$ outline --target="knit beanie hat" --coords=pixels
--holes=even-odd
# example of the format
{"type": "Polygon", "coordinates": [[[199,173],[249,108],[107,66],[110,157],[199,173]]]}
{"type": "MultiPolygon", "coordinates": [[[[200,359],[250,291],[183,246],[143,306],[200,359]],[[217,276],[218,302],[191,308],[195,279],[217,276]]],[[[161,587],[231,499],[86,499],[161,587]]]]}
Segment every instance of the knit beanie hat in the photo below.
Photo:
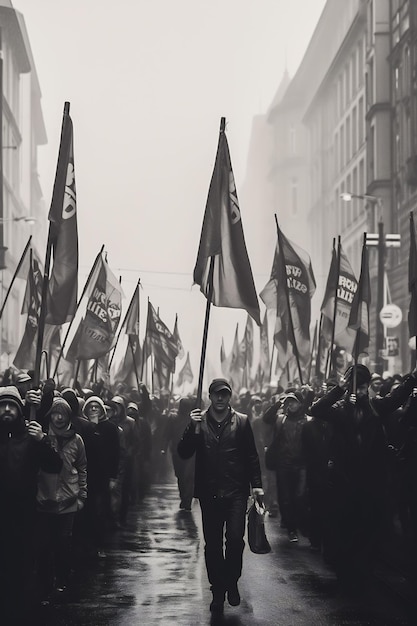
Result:
{"type": "Polygon", "coordinates": [[[89,405],[93,402],[99,404],[102,410],[102,414],[100,415],[106,415],[107,412],[103,401],[99,396],[91,395],[85,402],[83,408],[83,416],[87,418],[88,419],[90,419],[88,415],[88,409],[89,405]]]}
{"type": "Polygon", "coordinates": [[[72,411],[71,407],[67,401],[62,397],[55,397],[52,402],[52,406],[48,413],[50,414],[54,413],[58,413],[63,415],[68,418],[72,418],[72,411]]]}
{"type": "Polygon", "coordinates": [[[15,386],[6,386],[4,387],[0,387],[0,403],[8,402],[13,404],[18,408],[20,416],[22,415],[24,406],[23,402],[18,390],[15,386]]]}

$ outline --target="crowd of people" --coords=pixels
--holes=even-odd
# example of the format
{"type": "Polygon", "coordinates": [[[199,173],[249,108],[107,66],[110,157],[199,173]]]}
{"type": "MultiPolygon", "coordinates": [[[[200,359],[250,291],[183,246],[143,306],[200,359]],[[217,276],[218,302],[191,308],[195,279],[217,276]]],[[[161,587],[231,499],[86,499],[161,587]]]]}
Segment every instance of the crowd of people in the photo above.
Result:
{"type": "Polygon", "coordinates": [[[220,586],[216,605],[222,604],[227,591],[231,605],[240,602],[236,582],[241,570],[243,521],[249,487],[262,499],[270,518],[288,532],[288,541],[295,544],[301,534],[309,539],[312,550],[319,551],[343,583],[362,585],[371,574],[375,557],[388,532],[401,534],[417,554],[417,414],[417,372],[383,379],[363,365],[348,368],[343,376],[310,385],[291,384],[285,389],[268,387],[254,394],[245,388],[234,394],[226,379],[212,388],[208,413],[196,408],[196,397],[151,396],[144,383],[133,389],[120,388],[113,392],[100,383],[93,383],[90,388],[58,388],[50,378],[34,389],[31,372],[5,371],[0,380],[0,494],[3,504],[0,519],[0,570],[1,608],[9,617],[21,604],[22,592],[44,604],[66,593],[74,567],[84,558],[105,558],[107,538],[125,526],[130,506],[140,503],[153,483],[177,479],[180,509],[187,515],[191,510],[194,496],[200,499],[206,545],[216,547],[205,552],[209,579],[218,591],[222,570],[217,524],[226,513],[212,506],[217,493],[234,489],[239,481],[239,520],[233,585],[220,586]],[[218,457],[210,457],[217,433],[233,432],[233,420],[237,420],[243,441],[250,471],[246,474],[234,457],[224,476],[219,474],[218,457]],[[210,463],[214,463],[215,482],[206,476],[210,463]],[[195,434],[203,418],[203,434],[199,440],[195,434]]]}
{"type": "Polygon", "coordinates": [[[417,424],[416,416],[417,398],[417,370],[403,376],[383,376],[371,373],[365,365],[359,364],[348,368],[344,374],[312,385],[292,385],[269,398],[264,394],[241,393],[237,407],[250,415],[261,462],[266,504],[271,518],[279,515],[280,527],[287,530],[289,542],[297,543],[300,534],[308,538],[312,550],[320,552],[326,563],[334,569],[341,584],[349,588],[362,588],[370,580],[376,559],[385,543],[395,536],[401,539],[408,552],[417,555],[417,424]]]}

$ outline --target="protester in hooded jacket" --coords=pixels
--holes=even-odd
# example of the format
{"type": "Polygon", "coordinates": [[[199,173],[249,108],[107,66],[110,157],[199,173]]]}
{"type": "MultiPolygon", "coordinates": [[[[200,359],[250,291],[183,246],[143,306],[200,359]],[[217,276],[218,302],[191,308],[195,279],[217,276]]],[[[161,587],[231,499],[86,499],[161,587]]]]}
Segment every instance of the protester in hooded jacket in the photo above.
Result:
{"type": "Polygon", "coordinates": [[[67,588],[71,566],[71,543],[75,514],[84,507],[87,496],[87,463],[84,442],[74,429],[71,422],[71,406],[61,397],[55,397],[52,403],[48,435],[52,445],[63,461],[63,466],[59,474],[53,475],[40,471],[38,479],[37,501],[39,528],[39,548],[38,571],[42,599],[46,601],[53,589],[54,580],[57,591],[62,592],[67,588]]]}
{"type": "Polygon", "coordinates": [[[135,420],[138,438],[138,444],[136,453],[134,453],[133,468],[133,475],[131,489],[131,502],[137,504],[140,500],[143,494],[143,486],[147,478],[149,470],[149,448],[151,436],[150,426],[144,416],[140,415],[138,403],[132,401],[128,403],[126,410],[126,414],[130,417],[135,420]]]}
{"type": "Polygon", "coordinates": [[[139,433],[134,419],[126,415],[126,406],[123,397],[116,395],[110,400],[110,404],[114,410],[112,421],[122,430],[123,455],[119,464],[118,486],[116,490],[118,494],[118,499],[115,510],[119,524],[125,524],[127,520],[127,516],[132,488],[132,483],[134,475],[134,460],[139,448],[139,433]]]}
{"type": "Polygon", "coordinates": [[[81,436],[84,443],[88,470],[89,496],[85,506],[77,515],[74,522],[73,535],[73,546],[77,559],[83,560],[91,554],[93,544],[91,540],[92,532],[92,522],[90,518],[90,513],[91,507],[87,504],[90,497],[90,479],[97,471],[95,465],[97,464],[96,443],[97,438],[95,430],[95,425],[81,415],[82,411],[76,391],[71,388],[64,388],[60,393],[63,398],[67,401],[71,408],[71,423],[76,433],[81,436]]]}
{"type": "Polygon", "coordinates": [[[34,526],[36,518],[36,504],[37,476],[40,469],[51,474],[60,472],[63,464],[59,455],[52,447],[49,437],[43,432],[40,424],[36,421],[26,422],[23,415],[24,405],[16,387],[12,386],[0,387],[0,498],[1,504],[0,527],[0,616],[9,620],[3,619],[2,624],[10,623],[10,609],[15,616],[22,608],[21,597],[27,598],[27,588],[29,584],[29,575],[32,569],[34,526]]]}
{"type": "Polygon", "coordinates": [[[177,413],[170,413],[166,436],[167,436],[167,447],[169,446],[171,452],[174,470],[177,481],[180,499],[179,508],[185,511],[191,511],[194,491],[194,458],[188,459],[183,459],[179,454],[177,448],[179,442],[189,422],[190,413],[196,406],[196,397],[185,397],[180,400],[177,413]]]}
{"type": "Polygon", "coordinates": [[[361,364],[348,368],[337,386],[331,389],[310,408],[311,415],[332,422],[332,436],[329,445],[328,475],[330,495],[330,527],[333,531],[328,543],[333,545],[329,552],[340,582],[350,587],[363,587],[369,580],[377,552],[386,526],[388,471],[388,454],[383,424],[390,414],[406,400],[416,383],[417,371],[406,376],[401,384],[391,394],[370,398],[368,392],[371,376],[369,369],[361,364]]]}
{"type": "Polygon", "coordinates": [[[113,524],[113,517],[111,507],[111,492],[116,488],[119,466],[120,451],[119,428],[108,419],[106,408],[102,399],[98,396],[90,396],[86,401],[83,407],[83,415],[93,424],[95,429],[92,452],[90,456],[91,460],[89,464],[89,497],[87,502],[90,524],[92,544],[97,556],[105,556],[104,547],[106,536],[106,532],[113,524]]]}

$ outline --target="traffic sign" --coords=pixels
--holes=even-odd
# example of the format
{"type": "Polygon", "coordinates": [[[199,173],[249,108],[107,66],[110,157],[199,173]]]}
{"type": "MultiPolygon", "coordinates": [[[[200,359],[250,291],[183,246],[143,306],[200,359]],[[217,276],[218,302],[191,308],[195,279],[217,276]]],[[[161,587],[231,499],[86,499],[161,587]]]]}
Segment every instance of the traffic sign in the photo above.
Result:
{"type": "MultiPolygon", "coordinates": [[[[400,234],[385,234],[385,247],[392,247],[399,248],[401,245],[401,238],[400,234]]],[[[366,245],[369,246],[374,247],[378,246],[379,238],[379,233],[366,233],[366,245]]]]}
{"type": "Polygon", "coordinates": [[[402,311],[397,305],[393,304],[386,304],[381,310],[379,315],[381,323],[387,328],[395,328],[401,323],[402,319],[402,311]]]}

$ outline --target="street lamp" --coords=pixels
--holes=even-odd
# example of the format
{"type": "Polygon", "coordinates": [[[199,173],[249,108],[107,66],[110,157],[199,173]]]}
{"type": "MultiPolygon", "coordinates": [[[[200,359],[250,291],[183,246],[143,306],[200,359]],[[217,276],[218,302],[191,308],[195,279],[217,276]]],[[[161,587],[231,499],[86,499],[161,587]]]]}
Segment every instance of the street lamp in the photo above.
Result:
{"type": "Polygon", "coordinates": [[[378,231],[377,235],[367,235],[366,241],[368,246],[377,245],[377,292],[376,315],[376,329],[375,346],[376,350],[375,369],[378,374],[383,374],[383,360],[382,353],[384,342],[384,329],[379,315],[384,305],[384,285],[385,251],[386,245],[384,231],[384,225],[382,217],[383,211],[383,203],[380,197],[367,194],[355,194],[348,192],[343,192],[340,197],[343,201],[348,202],[355,198],[371,201],[373,205],[379,209],[378,214],[378,231]]]}

